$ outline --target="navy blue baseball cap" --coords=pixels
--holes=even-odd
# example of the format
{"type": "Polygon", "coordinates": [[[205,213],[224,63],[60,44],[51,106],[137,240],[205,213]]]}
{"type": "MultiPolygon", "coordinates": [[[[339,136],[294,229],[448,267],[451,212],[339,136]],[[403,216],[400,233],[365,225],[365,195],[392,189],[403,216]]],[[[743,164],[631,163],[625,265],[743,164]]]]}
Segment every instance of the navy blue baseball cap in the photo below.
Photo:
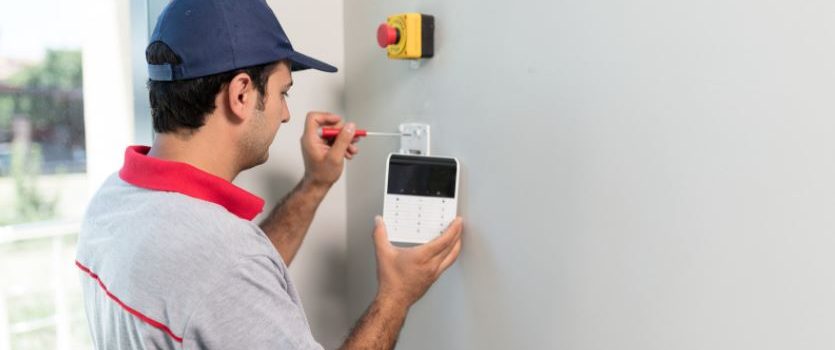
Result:
{"type": "Polygon", "coordinates": [[[181,64],[148,64],[149,79],[156,81],[169,81],[190,79],[283,60],[289,60],[293,71],[303,70],[311,68],[327,72],[336,72],[337,68],[313,58],[295,51],[272,10],[264,0],[173,0],[164,8],[157,21],[150,42],[163,42],[181,59],[181,64]]]}

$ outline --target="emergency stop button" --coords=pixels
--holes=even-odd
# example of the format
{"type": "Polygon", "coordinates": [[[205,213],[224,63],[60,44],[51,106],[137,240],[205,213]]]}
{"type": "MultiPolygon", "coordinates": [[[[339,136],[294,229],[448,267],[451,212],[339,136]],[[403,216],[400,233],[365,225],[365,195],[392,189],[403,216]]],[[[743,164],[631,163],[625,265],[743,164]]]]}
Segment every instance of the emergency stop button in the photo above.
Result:
{"type": "Polygon", "coordinates": [[[377,41],[380,47],[386,49],[388,58],[397,59],[419,59],[433,57],[434,53],[434,32],[435,24],[434,17],[430,15],[418,13],[403,13],[387,17],[387,21],[377,27],[377,41]]]}
{"type": "Polygon", "coordinates": [[[400,38],[400,34],[397,28],[392,26],[387,23],[383,23],[378,27],[377,34],[377,39],[378,43],[381,48],[386,48],[387,46],[396,44],[400,38]]]}

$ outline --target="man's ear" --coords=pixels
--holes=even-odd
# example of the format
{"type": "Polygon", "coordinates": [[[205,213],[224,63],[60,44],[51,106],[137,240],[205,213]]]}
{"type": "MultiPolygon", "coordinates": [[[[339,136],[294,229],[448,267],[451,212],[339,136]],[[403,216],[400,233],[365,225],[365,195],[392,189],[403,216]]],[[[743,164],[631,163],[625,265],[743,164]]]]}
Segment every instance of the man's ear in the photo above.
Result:
{"type": "Polygon", "coordinates": [[[251,78],[247,73],[239,73],[232,78],[227,87],[228,106],[233,115],[237,117],[239,120],[243,120],[248,117],[253,105],[256,101],[258,97],[251,78]]]}

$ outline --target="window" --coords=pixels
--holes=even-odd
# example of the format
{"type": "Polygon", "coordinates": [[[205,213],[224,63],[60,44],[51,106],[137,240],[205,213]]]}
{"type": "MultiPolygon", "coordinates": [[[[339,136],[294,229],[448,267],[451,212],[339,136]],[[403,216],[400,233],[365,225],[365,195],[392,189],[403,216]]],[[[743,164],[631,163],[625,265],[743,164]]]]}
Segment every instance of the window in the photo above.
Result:
{"type": "Polygon", "coordinates": [[[53,349],[90,348],[89,334],[81,300],[78,274],[73,264],[79,223],[88,195],[84,113],[82,61],[82,3],[77,1],[29,0],[20,2],[4,2],[0,7],[0,349],[53,349]]]}

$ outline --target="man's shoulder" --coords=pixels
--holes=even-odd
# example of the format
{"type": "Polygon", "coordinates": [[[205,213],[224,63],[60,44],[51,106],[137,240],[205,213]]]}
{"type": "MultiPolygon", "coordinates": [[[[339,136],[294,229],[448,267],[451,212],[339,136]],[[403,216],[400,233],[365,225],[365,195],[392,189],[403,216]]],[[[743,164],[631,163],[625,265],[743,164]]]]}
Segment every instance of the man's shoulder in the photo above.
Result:
{"type": "Polygon", "coordinates": [[[90,201],[85,216],[85,222],[93,222],[113,220],[124,221],[128,219],[120,215],[129,215],[138,220],[147,221],[153,221],[203,223],[213,227],[217,223],[257,229],[250,221],[242,219],[229,212],[221,205],[176,192],[147,189],[130,184],[119,178],[118,174],[113,174],[102,185],[90,201]]]}
{"type": "MultiPolygon", "coordinates": [[[[284,274],[284,268],[274,247],[260,228],[251,221],[240,219],[219,205],[177,193],[143,189],[124,182],[117,177],[110,177],[92,200],[84,219],[78,245],[78,256],[82,263],[91,264],[101,270],[102,275],[122,276],[131,281],[154,280],[163,293],[166,288],[182,287],[192,290],[206,288],[233,268],[242,257],[260,256],[277,262],[277,274],[284,274]]],[[[158,287],[148,286],[149,291],[158,287]]]]}
{"type": "Polygon", "coordinates": [[[260,228],[250,221],[241,219],[218,205],[178,193],[148,190],[133,186],[114,176],[107,180],[91,201],[83,222],[78,244],[77,263],[96,276],[106,288],[124,304],[176,330],[181,330],[199,303],[225,280],[239,272],[242,261],[248,261],[254,257],[265,263],[263,273],[282,281],[286,279],[286,268],[272,244],[260,228]]]}
{"type": "Polygon", "coordinates": [[[151,190],[135,186],[124,181],[115,174],[106,180],[91,200],[86,211],[83,224],[108,226],[112,229],[140,231],[146,234],[152,234],[176,230],[185,234],[198,232],[202,237],[215,234],[226,235],[236,231],[235,238],[240,239],[242,232],[251,233],[258,237],[267,239],[258,226],[248,220],[242,219],[231,213],[222,206],[214,203],[175,192],[151,190]]]}

